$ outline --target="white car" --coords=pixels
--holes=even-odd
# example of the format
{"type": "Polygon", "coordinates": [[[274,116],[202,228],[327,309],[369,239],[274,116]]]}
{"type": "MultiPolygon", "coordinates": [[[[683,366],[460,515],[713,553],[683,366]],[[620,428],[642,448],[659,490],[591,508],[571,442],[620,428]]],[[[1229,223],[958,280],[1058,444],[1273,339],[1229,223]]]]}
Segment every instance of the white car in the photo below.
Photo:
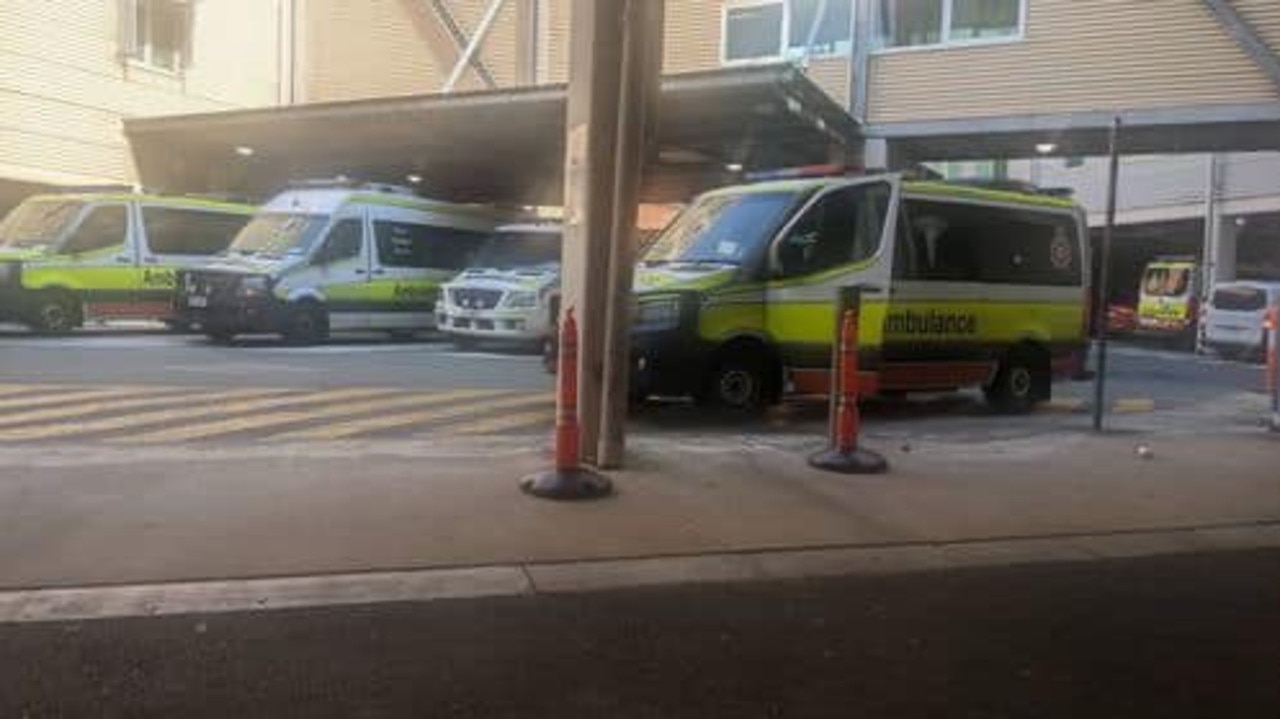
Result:
{"type": "Polygon", "coordinates": [[[1265,356],[1266,344],[1270,339],[1264,326],[1267,309],[1280,303],[1280,282],[1242,281],[1216,283],[1209,302],[1202,315],[1203,344],[1209,349],[1224,356],[1260,358],[1265,356]]]}
{"type": "Polygon", "coordinates": [[[504,225],[498,228],[477,255],[471,267],[443,286],[436,307],[436,323],[439,330],[464,347],[483,340],[495,340],[524,343],[542,343],[554,329],[555,298],[559,289],[562,228],[558,223],[504,225]]]}

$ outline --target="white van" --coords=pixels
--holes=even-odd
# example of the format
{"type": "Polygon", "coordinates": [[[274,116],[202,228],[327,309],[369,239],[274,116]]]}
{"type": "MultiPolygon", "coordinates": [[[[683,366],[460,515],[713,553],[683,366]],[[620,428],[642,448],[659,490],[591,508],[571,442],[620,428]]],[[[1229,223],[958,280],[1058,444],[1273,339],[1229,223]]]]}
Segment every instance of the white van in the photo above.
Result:
{"type": "Polygon", "coordinates": [[[476,257],[471,267],[443,286],[436,308],[438,329],[463,347],[480,340],[497,340],[521,342],[540,342],[546,338],[554,325],[553,297],[559,285],[563,233],[559,223],[508,224],[498,228],[476,257]]]}
{"type": "Polygon", "coordinates": [[[225,257],[215,265],[181,275],[175,305],[184,321],[199,324],[210,339],[226,342],[238,334],[274,333],[299,342],[323,341],[331,331],[383,330],[399,335],[435,327],[435,301],[440,285],[466,266],[498,223],[492,208],[435,201],[418,197],[410,189],[387,185],[336,186],[332,183],[306,183],[272,198],[237,236],[225,257]]]}
{"type": "Polygon", "coordinates": [[[1265,356],[1266,344],[1269,340],[1264,324],[1267,308],[1280,304],[1280,282],[1250,281],[1217,282],[1201,317],[1204,347],[1224,356],[1259,358],[1265,356]]]}

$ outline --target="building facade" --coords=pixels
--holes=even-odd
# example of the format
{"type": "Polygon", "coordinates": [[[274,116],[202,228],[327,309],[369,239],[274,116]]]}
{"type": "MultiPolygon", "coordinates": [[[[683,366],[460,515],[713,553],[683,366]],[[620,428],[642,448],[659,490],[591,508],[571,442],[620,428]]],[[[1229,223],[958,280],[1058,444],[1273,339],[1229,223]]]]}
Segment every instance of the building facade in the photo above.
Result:
{"type": "Polygon", "coordinates": [[[121,124],[122,118],[274,105],[286,97],[287,2],[283,0],[5,0],[0,17],[0,210],[31,191],[58,186],[135,183],[136,175],[121,124]]]}

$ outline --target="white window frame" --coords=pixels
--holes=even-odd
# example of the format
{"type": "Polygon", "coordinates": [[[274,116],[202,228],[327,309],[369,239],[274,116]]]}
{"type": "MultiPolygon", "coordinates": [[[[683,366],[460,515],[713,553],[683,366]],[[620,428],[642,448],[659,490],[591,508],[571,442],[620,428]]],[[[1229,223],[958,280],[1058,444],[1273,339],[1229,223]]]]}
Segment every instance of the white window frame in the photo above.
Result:
{"type": "MultiPolygon", "coordinates": [[[[720,42],[719,58],[721,66],[737,66],[774,63],[793,60],[788,51],[792,17],[791,0],[727,0],[721,5],[720,42]],[[728,21],[730,12],[737,9],[766,6],[777,5],[782,6],[782,21],[779,33],[777,51],[771,55],[753,58],[727,59],[728,35],[728,21]]],[[[811,58],[850,57],[851,52],[835,52],[816,52],[804,57],[811,58]]],[[[832,2],[850,2],[852,7],[853,0],[828,0],[832,2]]],[[[850,31],[850,45],[853,40],[851,26],[850,31]]]]}
{"type": "Polygon", "coordinates": [[[176,53],[177,63],[171,67],[155,63],[153,52],[153,45],[150,41],[142,45],[137,21],[138,15],[138,0],[123,0],[119,3],[122,56],[128,65],[144,69],[151,72],[179,77],[191,66],[190,49],[194,42],[195,0],[171,0],[177,5],[185,5],[188,14],[187,23],[184,29],[186,35],[176,53]]]}
{"type": "MultiPolygon", "coordinates": [[[[940,41],[936,43],[896,47],[873,47],[872,54],[885,55],[975,47],[995,46],[1021,42],[1026,39],[1029,7],[1029,0],[1019,0],[1019,22],[1016,34],[1002,37],[956,40],[950,40],[953,0],[939,0],[942,4],[940,41]]],[[[878,41],[881,27],[880,3],[875,1],[872,20],[873,25],[871,36],[878,41]]]]}

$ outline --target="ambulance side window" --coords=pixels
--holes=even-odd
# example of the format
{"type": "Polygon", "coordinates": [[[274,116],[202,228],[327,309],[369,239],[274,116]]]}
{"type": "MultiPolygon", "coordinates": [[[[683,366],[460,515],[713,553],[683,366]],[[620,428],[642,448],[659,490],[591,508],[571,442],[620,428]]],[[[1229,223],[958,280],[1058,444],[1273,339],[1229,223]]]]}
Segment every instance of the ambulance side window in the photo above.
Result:
{"type": "Polygon", "coordinates": [[[906,203],[910,224],[910,235],[916,258],[917,275],[915,279],[943,282],[980,282],[979,250],[981,223],[975,223],[972,214],[965,212],[964,206],[952,203],[910,200],[906,203]]]}
{"type": "Polygon", "coordinates": [[[360,256],[363,243],[363,229],[361,219],[345,219],[336,223],[330,231],[322,248],[315,258],[315,264],[322,264],[331,263],[360,256]]]}
{"type": "Polygon", "coordinates": [[[105,205],[93,208],[62,246],[61,251],[70,254],[84,253],[125,244],[128,224],[125,205],[105,205]]]}
{"type": "Polygon", "coordinates": [[[878,251],[892,190],[888,183],[875,183],[845,187],[829,192],[812,205],[779,243],[776,250],[775,276],[783,278],[805,276],[868,259],[878,251]]]}

